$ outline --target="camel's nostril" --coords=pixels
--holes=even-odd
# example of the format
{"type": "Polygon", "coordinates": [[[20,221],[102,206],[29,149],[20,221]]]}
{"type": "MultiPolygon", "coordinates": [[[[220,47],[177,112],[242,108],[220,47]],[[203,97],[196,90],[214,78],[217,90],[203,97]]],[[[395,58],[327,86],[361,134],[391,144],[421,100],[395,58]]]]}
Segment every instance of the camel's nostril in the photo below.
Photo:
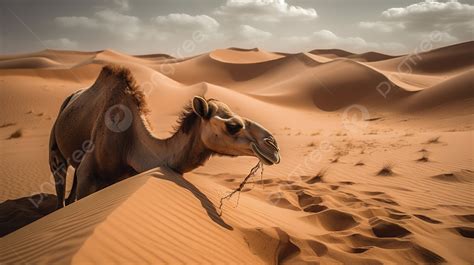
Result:
{"type": "Polygon", "coordinates": [[[279,148],[273,138],[267,137],[269,138],[264,138],[264,142],[268,145],[269,145],[275,149],[275,150],[279,151],[279,148]]]}

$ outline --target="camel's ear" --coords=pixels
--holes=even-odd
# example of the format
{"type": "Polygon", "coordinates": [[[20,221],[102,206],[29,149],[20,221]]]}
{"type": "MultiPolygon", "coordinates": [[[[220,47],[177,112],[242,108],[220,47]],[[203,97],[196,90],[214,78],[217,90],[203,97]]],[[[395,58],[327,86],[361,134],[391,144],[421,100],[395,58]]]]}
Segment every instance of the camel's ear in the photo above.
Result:
{"type": "Polygon", "coordinates": [[[209,111],[209,107],[207,101],[203,98],[199,96],[195,96],[192,101],[192,107],[194,112],[202,118],[207,118],[209,111]]]}

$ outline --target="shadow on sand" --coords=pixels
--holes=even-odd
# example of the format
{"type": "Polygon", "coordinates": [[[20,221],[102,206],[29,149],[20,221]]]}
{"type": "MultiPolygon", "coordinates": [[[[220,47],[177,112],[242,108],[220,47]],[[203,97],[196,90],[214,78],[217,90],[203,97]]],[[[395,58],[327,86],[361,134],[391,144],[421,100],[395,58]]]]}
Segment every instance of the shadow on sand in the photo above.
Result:
{"type": "Polygon", "coordinates": [[[230,230],[234,229],[224,221],[218,213],[216,208],[206,195],[199,190],[196,186],[187,180],[181,175],[169,170],[161,169],[162,174],[153,174],[155,177],[173,182],[179,186],[188,190],[199,200],[203,208],[206,210],[207,214],[211,219],[213,221],[224,228],[230,230]]]}
{"type": "MultiPolygon", "coordinates": [[[[35,221],[55,211],[56,209],[56,195],[43,193],[6,201],[0,204],[0,238],[35,221]]],[[[150,172],[150,175],[157,178],[173,182],[177,185],[190,191],[200,202],[202,206],[211,220],[222,227],[232,231],[234,229],[220,217],[214,205],[205,194],[200,191],[197,187],[183,177],[183,176],[169,170],[159,169],[159,172],[150,172]]]]}
{"type": "Polygon", "coordinates": [[[0,204],[0,238],[37,220],[56,210],[56,202],[57,200],[56,195],[43,193],[6,201],[0,204]]]}

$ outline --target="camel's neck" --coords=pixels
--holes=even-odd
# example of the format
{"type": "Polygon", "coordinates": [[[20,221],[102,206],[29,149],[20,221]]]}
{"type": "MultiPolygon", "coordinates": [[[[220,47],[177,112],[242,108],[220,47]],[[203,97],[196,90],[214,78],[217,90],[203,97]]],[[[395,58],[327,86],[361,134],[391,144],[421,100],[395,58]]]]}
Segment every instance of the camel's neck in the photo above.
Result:
{"type": "Polygon", "coordinates": [[[134,122],[134,128],[135,133],[133,147],[128,159],[131,165],[137,172],[142,172],[157,167],[168,167],[179,173],[188,172],[202,165],[210,156],[212,152],[206,148],[202,142],[199,134],[200,128],[200,122],[198,119],[192,130],[185,134],[181,129],[178,129],[174,135],[167,139],[159,139],[152,134],[141,119],[135,119],[140,121],[134,122]]]}

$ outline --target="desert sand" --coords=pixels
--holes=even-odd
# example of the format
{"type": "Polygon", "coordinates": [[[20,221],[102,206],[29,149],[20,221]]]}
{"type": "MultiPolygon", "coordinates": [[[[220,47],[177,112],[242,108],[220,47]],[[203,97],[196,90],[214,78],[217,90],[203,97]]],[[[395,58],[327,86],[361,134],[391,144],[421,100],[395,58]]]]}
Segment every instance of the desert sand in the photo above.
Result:
{"type": "MultiPolygon", "coordinates": [[[[89,264],[93,263],[250,264],[472,264],[474,260],[474,85],[474,41],[415,54],[394,56],[370,52],[357,54],[334,49],[291,54],[233,48],[217,50],[187,58],[176,59],[164,54],[134,56],[111,50],[84,52],[48,50],[27,54],[0,56],[0,188],[0,227],[3,236],[0,240],[0,264],[89,264]],[[181,177],[159,168],[137,175],[93,194],[55,212],[54,181],[48,165],[48,143],[50,130],[63,100],[74,91],[91,86],[103,65],[110,63],[129,67],[146,95],[151,112],[149,117],[157,136],[168,137],[182,108],[195,95],[218,99],[226,103],[237,113],[260,123],[273,133],[281,148],[282,163],[268,167],[252,178],[244,190],[218,209],[219,200],[237,186],[257,162],[255,157],[212,157],[205,165],[181,177]],[[33,201],[41,203],[36,208],[28,198],[34,194],[33,201]]],[[[67,185],[70,190],[73,171],[69,171],[67,185]]]]}

